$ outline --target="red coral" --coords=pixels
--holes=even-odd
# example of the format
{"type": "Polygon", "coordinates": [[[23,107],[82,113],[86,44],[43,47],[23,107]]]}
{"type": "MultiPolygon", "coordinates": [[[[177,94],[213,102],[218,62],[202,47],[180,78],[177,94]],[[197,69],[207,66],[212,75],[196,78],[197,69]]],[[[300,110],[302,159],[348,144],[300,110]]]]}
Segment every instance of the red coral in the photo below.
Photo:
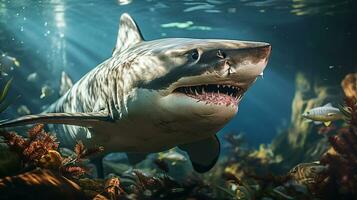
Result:
{"type": "Polygon", "coordinates": [[[14,132],[10,132],[0,131],[0,135],[4,137],[6,143],[9,145],[10,149],[18,153],[22,153],[23,149],[28,145],[28,143],[22,136],[18,135],[14,132]]]}
{"type": "Polygon", "coordinates": [[[350,195],[352,196],[357,194],[357,192],[355,189],[357,186],[357,177],[354,175],[357,174],[357,102],[355,98],[349,98],[345,97],[345,103],[349,116],[349,128],[342,128],[339,130],[337,135],[329,137],[329,142],[332,147],[332,150],[329,150],[321,159],[321,163],[329,166],[329,170],[328,174],[330,183],[336,186],[336,191],[344,191],[345,195],[350,195]]]}
{"type": "Polygon", "coordinates": [[[23,159],[25,165],[31,165],[39,159],[44,155],[50,150],[58,150],[58,142],[56,142],[56,137],[44,131],[44,125],[40,124],[37,124],[28,131],[28,138],[24,138],[14,132],[9,133],[1,130],[0,134],[5,138],[5,142],[9,145],[11,149],[18,153],[23,159]]]}
{"type": "Polygon", "coordinates": [[[66,166],[62,168],[61,167],[61,171],[63,175],[71,177],[79,177],[85,174],[88,171],[85,168],[77,166],[66,166]]]}
{"type": "Polygon", "coordinates": [[[44,131],[44,125],[42,124],[38,124],[32,127],[32,128],[28,130],[28,136],[30,140],[34,140],[36,139],[38,135],[42,134],[44,131]]]}
{"type": "Polygon", "coordinates": [[[74,151],[76,154],[78,161],[81,157],[81,156],[85,150],[85,149],[84,145],[82,141],[78,141],[76,145],[75,146],[74,151]]]}
{"type": "Polygon", "coordinates": [[[76,145],[75,146],[74,150],[76,154],[76,160],[79,161],[84,158],[88,158],[89,157],[97,154],[104,151],[104,147],[100,146],[96,146],[92,148],[88,149],[85,147],[82,141],[78,141],[76,145]]]}
{"type": "Polygon", "coordinates": [[[117,177],[113,177],[109,179],[108,179],[105,184],[105,191],[107,195],[108,197],[109,195],[109,199],[118,199],[119,196],[127,193],[123,190],[120,185],[120,181],[117,177]]]}

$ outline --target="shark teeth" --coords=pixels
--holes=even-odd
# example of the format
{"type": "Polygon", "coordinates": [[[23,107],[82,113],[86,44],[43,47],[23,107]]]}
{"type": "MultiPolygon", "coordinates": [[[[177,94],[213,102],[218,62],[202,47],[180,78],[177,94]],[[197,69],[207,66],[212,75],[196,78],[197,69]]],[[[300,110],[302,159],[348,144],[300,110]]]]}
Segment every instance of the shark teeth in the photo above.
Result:
{"type": "Polygon", "coordinates": [[[189,96],[194,98],[198,98],[199,95],[201,99],[206,97],[212,99],[215,97],[220,97],[225,96],[230,98],[236,101],[240,101],[243,95],[244,91],[243,89],[236,86],[228,85],[212,84],[208,84],[206,85],[202,85],[190,86],[180,87],[175,89],[174,92],[179,93],[183,93],[189,96]]]}

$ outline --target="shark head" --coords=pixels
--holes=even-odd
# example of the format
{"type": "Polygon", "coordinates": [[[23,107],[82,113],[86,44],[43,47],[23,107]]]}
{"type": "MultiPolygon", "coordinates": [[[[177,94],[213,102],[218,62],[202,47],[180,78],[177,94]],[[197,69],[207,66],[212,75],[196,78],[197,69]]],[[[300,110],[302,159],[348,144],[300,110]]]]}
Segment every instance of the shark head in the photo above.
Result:
{"type": "Polygon", "coordinates": [[[125,74],[131,74],[130,79],[124,80],[127,95],[125,104],[131,119],[142,119],[154,124],[164,132],[182,132],[196,134],[214,134],[233,118],[237,112],[240,101],[247,90],[263,72],[267,64],[272,47],[267,43],[232,40],[208,39],[168,38],[149,41],[144,41],[136,24],[129,15],[125,14],[121,18],[117,46],[113,54],[113,60],[118,59],[130,60],[130,64],[121,63],[128,68],[125,74]]]}

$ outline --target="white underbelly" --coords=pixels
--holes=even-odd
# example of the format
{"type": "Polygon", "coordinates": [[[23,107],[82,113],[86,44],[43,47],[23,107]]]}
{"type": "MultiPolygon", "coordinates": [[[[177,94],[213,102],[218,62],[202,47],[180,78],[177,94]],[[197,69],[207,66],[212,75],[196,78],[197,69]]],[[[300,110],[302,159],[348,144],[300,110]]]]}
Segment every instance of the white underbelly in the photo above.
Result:
{"type": "Polygon", "coordinates": [[[106,152],[156,152],[169,149],[181,144],[186,144],[198,140],[203,139],[208,136],[201,133],[196,133],[180,132],[171,127],[176,127],[175,122],[168,124],[160,124],[140,123],[134,124],[130,121],[125,120],[118,123],[112,122],[108,122],[97,124],[92,130],[92,135],[91,142],[92,144],[104,146],[106,152]],[[162,126],[170,127],[166,131],[162,131],[162,126]]]}

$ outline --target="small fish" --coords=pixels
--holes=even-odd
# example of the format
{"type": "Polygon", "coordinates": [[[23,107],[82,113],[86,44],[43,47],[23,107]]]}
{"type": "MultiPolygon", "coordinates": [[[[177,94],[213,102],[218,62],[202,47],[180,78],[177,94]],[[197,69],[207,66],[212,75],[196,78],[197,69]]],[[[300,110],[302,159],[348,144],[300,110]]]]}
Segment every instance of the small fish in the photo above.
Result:
{"type": "Polygon", "coordinates": [[[31,112],[27,106],[25,105],[20,105],[17,109],[17,113],[20,115],[26,115],[31,114],[31,112]]]}
{"type": "Polygon", "coordinates": [[[159,153],[158,159],[160,160],[164,160],[169,161],[172,165],[176,165],[178,163],[186,162],[187,160],[187,158],[183,155],[180,153],[172,149],[167,152],[159,153]]]}
{"type": "Polygon", "coordinates": [[[52,95],[54,91],[53,90],[50,86],[46,85],[44,85],[43,87],[42,85],[40,98],[42,99],[48,97],[52,95]]]}
{"type": "Polygon", "coordinates": [[[19,67],[20,66],[20,62],[15,58],[7,55],[3,53],[0,57],[0,75],[3,76],[8,76],[9,72],[14,70],[15,67],[19,67]]]}
{"type": "Polygon", "coordinates": [[[307,185],[312,185],[317,184],[318,177],[321,176],[322,173],[326,172],[327,168],[326,166],[322,165],[318,162],[314,162],[310,163],[301,163],[296,166],[289,171],[288,173],[292,180],[300,184],[307,185]]]}
{"type": "Polygon", "coordinates": [[[341,120],[339,119],[344,119],[344,115],[341,113],[340,109],[336,108],[331,105],[331,103],[329,103],[321,107],[317,107],[310,110],[302,114],[302,117],[309,120],[310,121],[314,121],[315,124],[319,124],[324,123],[325,126],[329,126],[330,125],[332,121],[341,120]]]}
{"type": "Polygon", "coordinates": [[[27,80],[28,82],[32,82],[33,83],[38,81],[38,76],[37,72],[33,72],[35,73],[32,73],[27,76],[27,80]]]}

